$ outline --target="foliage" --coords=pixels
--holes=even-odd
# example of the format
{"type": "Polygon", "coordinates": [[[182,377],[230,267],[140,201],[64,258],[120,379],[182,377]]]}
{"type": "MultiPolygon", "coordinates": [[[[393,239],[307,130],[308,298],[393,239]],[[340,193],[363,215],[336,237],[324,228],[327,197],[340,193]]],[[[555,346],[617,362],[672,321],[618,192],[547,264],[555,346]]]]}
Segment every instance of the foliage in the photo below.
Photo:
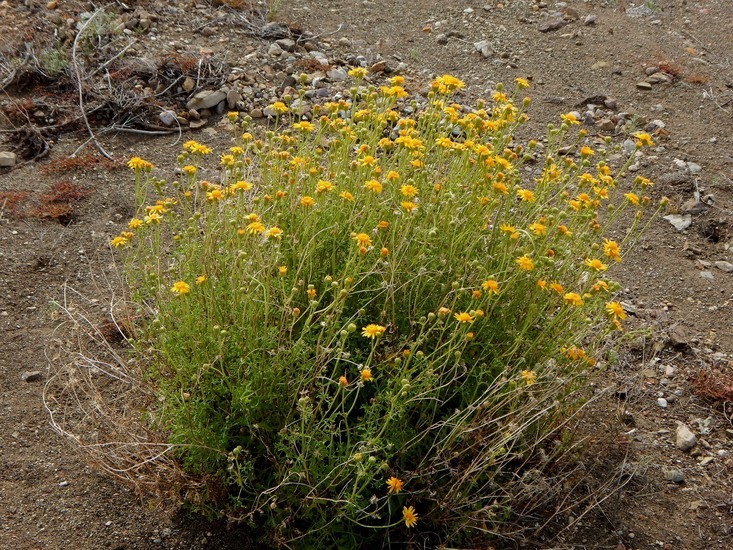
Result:
{"type": "MultiPolygon", "coordinates": [[[[273,103],[274,127],[259,139],[237,112],[229,114],[237,144],[219,157],[220,181],[203,181],[198,177],[211,155],[209,147],[189,140],[178,158],[182,179],[169,184],[153,177],[151,163],[133,158],[139,214],[111,244],[121,250],[128,282],[144,319],[137,347],[149,362],[148,377],[159,397],[145,411],[156,428],[167,431],[183,469],[203,482],[186,490],[193,507],[244,519],[265,528],[271,541],[308,546],[356,547],[370,540],[392,542],[425,532],[447,541],[469,528],[490,533],[510,514],[514,487],[522,469],[537,456],[560,453],[564,439],[549,443],[582,400],[585,378],[597,368],[610,330],[620,330],[626,313],[611,295],[617,287],[604,273],[633,242],[650,199],[642,195],[651,182],[638,176],[624,193],[620,179],[629,161],[614,174],[607,163],[610,141],[589,145],[585,132],[570,133],[577,121],[568,113],[559,127],[550,126],[546,147],[516,142],[515,132],[527,119],[526,80],[518,79],[511,97],[500,85],[491,101],[467,108],[451,101],[464,84],[451,76],[436,78],[423,105],[407,96],[400,76],[378,89],[362,86],[366,71],[354,68],[351,98],[314,107],[312,122],[295,115],[296,103],[273,103]],[[630,209],[632,225],[622,242],[606,239],[606,231],[630,209]],[[576,156],[557,153],[569,139],[576,156]]],[[[637,146],[652,145],[648,134],[637,134],[637,146]]]]}

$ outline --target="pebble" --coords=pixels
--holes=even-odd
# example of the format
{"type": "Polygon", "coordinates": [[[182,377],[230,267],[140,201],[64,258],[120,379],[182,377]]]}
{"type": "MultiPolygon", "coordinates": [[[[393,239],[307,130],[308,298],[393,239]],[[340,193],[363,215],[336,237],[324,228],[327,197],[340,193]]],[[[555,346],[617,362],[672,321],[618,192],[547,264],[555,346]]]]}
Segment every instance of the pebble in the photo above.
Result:
{"type": "Polygon", "coordinates": [[[170,110],[164,110],[159,114],[159,118],[162,123],[166,126],[171,126],[177,123],[177,117],[175,112],[170,110]]]}
{"type": "Polygon", "coordinates": [[[448,44],[448,36],[445,34],[438,34],[436,37],[436,43],[440,45],[444,45],[448,44]]]}
{"type": "Polygon", "coordinates": [[[289,52],[295,51],[296,47],[296,42],[289,38],[284,38],[282,39],[276,40],[275,44],[282,50],[289,52]]]}
{"type": "Polygon", "coordinates": [[[700,272],[700,277],[707,280],[714,280],[714,276],[712,272],[706,270],[700,272]]]}
{"type": "Polygon", "coordinates": [[[226,95],[227,107],[231,110],[236,109],[237,105],[242,99],[241,95],[238,91],[234,90],[230,90],[226,95]]]}
{"type": "Polygon", "coordinates": [[[342,82],[346,80],[348,76],[347,72],[342,68],[338,67],[330,70],[326,73],[329,79],[333,82],[342,82]]]}
{"type": "Polygon", "coordinates": [[[715,261],[714,263],[715,267],[726,273],[732,273],[733,271],[733,263],[726,261],[715,261]]]}
{"type": "Polygon", "coordinates": [[[602,118],[604,119],[599,120],[596,124],[600,130],[608,132],[615,131],[616,125],[612,120],[607,118],[602,118]]]}
{"type": "Polygon", "coordinates": [[[269,46],[267,54],[272,57],[279,57],[283,54],[283,49],[275,42],[269,46]]]}
{"type": "Polygon", "coordinates": [[[483,40],[478,42],[474,43],[474,48],[483,55],[481,56],[488,58],[493,54],[493,50],[488,40],[483,40]]]}
{"type": "Polygon", "coordinates": [[[639,81],[641,82],[637,82],[636,86],[638,90],[648,91],[652,90],[652,84],[648,82],[644,81],[639,81]]]}
{"type": "Polygon", "coordinates": [[[12,167],[16,165],[16,154],[12,152],[4,151],[6,152],[0,152],[0,167],[12,167]]]}
{"type": "Polygon", "coordinates": [[[539,24],[538,27],[539,32],[543,32],[544,33],[558,30],[565,26],[568,22],[561,17],[550,17],[539,24]]]}
{"type": "Polygon", "coordinates": [[[226,99],[227,95],[224,91],[220,91],[205,90],[193,95],[195,96],[186,103],[186,108],[190,110],[193,109],[199,111],[214,107],[226,99]]]}
{"type": "Polygon", "coordinates": [[[688,162],[687,165],[687,170],[692,174],[699,174],[702,170],[701,166],[698,164],[692,162],[688,162]]]}
{"type": "Polygon", "coordinates": [[[692,217],[690,214],[686,214],[682,215],[673,214],[662,217],[667,221],[673,225],[678,231],[682,231],[690,227],[692,223],[692,217]]]}
{"type": "Polygon", "coordinates": [[[665,408],[668,406],[668,402],[665,398],[661,398],[661,397],[657,399],[657,403],[661,408],[665,408]]]}
{"type": "Polygon", "coordinates": [[[39,381],[42,379],[42,375],[41,371],[26,371],[21,374],[21,380],[29,383],[39,381]]]}
{"type": "Polygon", "coordinates": [[[583,24],[584,26],[588,26],[595,25],[597,21],[597,16],[593,14],[588,14],[583,20],[583,24]]]}
{"type": "Polygon", "coordinates": [[[664,475],[665,479],[674,483],[680,483],[684,482],[685,477],[683,471],[677,469],[664,470],[664,475]]]}
{"type": "Polygon", "coordinates": [[[679,422],[676,433],[676,446],[683,451],[689,451],[694,448],[697,443],[697,438],[687,425],[679,422]]]}

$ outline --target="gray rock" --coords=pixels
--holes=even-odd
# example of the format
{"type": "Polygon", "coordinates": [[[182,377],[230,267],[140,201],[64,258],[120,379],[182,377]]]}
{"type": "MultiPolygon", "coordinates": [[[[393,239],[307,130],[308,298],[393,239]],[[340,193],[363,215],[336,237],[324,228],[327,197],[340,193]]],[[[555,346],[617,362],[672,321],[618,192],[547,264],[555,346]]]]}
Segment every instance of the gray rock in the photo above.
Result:
{"type": "Polygon", "coordinates": [[[343,68],[337,67],[326,72],[329,79],[333,82],[342,82],[346,80],[348,76],[347,72],[343,68]]]}
{"type": "Polygon", "coordinates": [[[550,17],[538,25],[538,30],[544,33],[558,30],[568,24],[568,21],[567,21],[561,17],[550,17]]]}
{"type": "Polygon", "coordinates": [[[677,469],[664,470],[664,476],[666,480],[675,483],[683,483],[685,478],[684,474],[681,470],[677,469]]]}
{"type": "Polygon", "coordinates": [[[255,108],[250,111],[249,115],[254,119],[260,119],[264,117],[264,113],[262,109],[260,108],[255,108]]]}
{"type": "Polygon", "coordinates": [[[595,25],[597,21],[597,16],[593,14],[588,14],[583,20],[583,24],[584,26],[588,26],[595,25]]]}
{"type": "Polygon", "coordinates": [[[713,279],[714,281],[714,276],[712,272],[706,270],[700,272],[700,277],[704,279],[712,281],[713,279]]]}
{"type": "Polygon", "coordinates": [[[448,44],[448,36],[445,34],[438,34],[436,37],[436,43],[440,45],[444,45],[448,44]]]}
{"type": "Polygon", "coordinates": [[[692,162],[688,162],[687,165],[687,169],[689,173],[694,174],[698,174],[702,171],[702,167],[698,164],[692,162]]]}
{"type": "Polygon", "coordinates": [[[234,90],[230,90],[226,96],[227,107],[231,110],[235,109],[238,103],[242,100],[242,96],[238,91],[234,90]]]}
{"type": "Polygon", "coordinates": [[[313,51],[309,52],[311,57],[317,61],[324,68],[329,66],[329,61],[326,55],[319,51],[313,51]]]}
{"type": "Polygon", "coordinates": [[[267,52],[269,56],[274,57],[279,57],[283,54],[283,49],[275,42],[270,45],[267,52]]]}
{"type": "Polygon", "coordinates": [[[0,167],[12,167],[16,165],[16,154],[12,152],[0,152],[0,167]]]}
{"type": "Polygon", "coordinates": [[[650,66],[645,68],[645,75],[650,76],[660,71],[659,67],[655,66],[650,66]]]}
{"type": "Polygon", "coordinates": [[[487,58],[492,56],[493,52],[491,45],[488,40],[483,40],[478,42],[474,43],[474,47],[476,51],[480,52],[482,56],[487,58]]]}
{"type": "Polygon", "coordinates": [[[289,52],[293,52],[296,48],[296,42],[289,38],[284,38],[282,39],[278,39],[275,43],[283,50],[289,52]]]}
{"type": "Polygon", "coordinates": [[[636,150],[636,146],[635,141],[630,139],[626,139],[623,143],[622,147],[624,151],[627,155],[629,155],[633,154],[636,150]]]}
{"type": "Polygon", "coordinates": [[[205,118],[201,118],[197,120],[192,120],[189,125],[191,129],[197,129],[201,128],[207,124],[209,120],[205,118]]]}
{"type": "Polygon", "coordinates": [[[636,86],[638,90],[648,91],[652,90],[652,84],[648,82],[644,81],[639,81],[641,82],[637,82],[636,86]]]}
{"type": "Polygon", "coordinates": [[[21,374],[21,380],[29,383],[39,381],[43,378],[41,371],[26,371],[21,374]]]}
{"type": "Polygon", "coordinates": [[[647,77],[647,81],[652,84],[663,83],[669,83],[672,81],[672,77],[671,77],[665,73],[661,72],[657,72],[647,77]]]}
{"type": "Polygon", "coordinates": [[[687,425],[679,422],[676,433],[676,446],[683,451],[690,451],[697,443],[697,438],[687,425]]]}
{"type": "Polygon", "coordinates": [[[702,213],[708,210],[710,206],[694,197],[682,203],[680,210],[684,213],[689,214],[694,216],[702,213]]]}
{"type": "Polygon", "coordinates": [[[673,225],[678,231],[682,231],[690,227],[692,223],[692,216],[689,214],[679,215],[673,214],[662,217],[667,221],[673,225]]]}
{"type": "Polygon", "coordinates": [[[169,127],[177,123],[177,117],[175,112],[170,110],[163,110],[159,115],[159,119],[164,125],[169,127]]]}
{"type": "Polygon", "coordinates": [[[657,403],[659,407],[664,408],[665,408],[668,406],[668,402],[665,398],[661,398],[661,397],[657,399],[657,403]]]}
{"type": "Polygon", "coordinates": [[[715,261],[714,264],[717,268],[726,273],[732,273],[733,271],[733,263],[726,261],[715,261]]]}
{"type": "Polygon", "coordinates": [[[298,98],[298,99],[293,100],[290,106],[291,111],[296,114],[301,116],[309,112],[310,112],[311,108],[309,104],[302,100],[298,98]]]}
{"type": "Polygon", "coordinates": [[[604,106],[608,109],[612,110],[616,110],[618,105],[617,100],[614,98],[606,98],[604,101],[604,106]]]}
{"type": "Polygon", "coordinates": [[[226,99],[227,95],[225,92],[221,91],[204,90],[195,94],[193,98],[188,101],[186,106],[189,110],[194,109],[198,111],[214,107],[226,99]]]}
{"type": "Polygon", "coordinates": [[[658,130],[666,127],[666,124],[662,120],[658,119],[654,119],[648,123],[645,127],[645,132],[653,133],[658,130]]]}

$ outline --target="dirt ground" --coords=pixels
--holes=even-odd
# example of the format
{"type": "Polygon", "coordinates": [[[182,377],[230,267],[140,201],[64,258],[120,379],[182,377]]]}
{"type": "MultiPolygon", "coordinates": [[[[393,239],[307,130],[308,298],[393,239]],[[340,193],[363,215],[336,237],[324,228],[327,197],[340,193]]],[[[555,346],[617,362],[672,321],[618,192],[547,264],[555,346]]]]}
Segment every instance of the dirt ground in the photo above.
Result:
{"type": "MultiPolygon", "coordinates": [[[[681,230],[660,216],[653,222],[635,248],[611,274],[624,287],[620,297],[633,322],[620,360],[597,379],[595,396],[577,430],[586,447],[564,499],[555,499],[544,512],[520,521],[521,537],[496,540],[498,548],[733,549],[733,248],[733,3],[719,0],[575,0],[559,3],[530,0],[322,0],[283,3],[271,18],[288,24],[328,58],[329,67],[375,66],[374,84],[399,71],[411,93],[420,93],[434,75],[452,73],[468,84],[460,102],[489,95],[497,83],[524,77],[532,82],[529,132],[537,137],[564,112],[578,111],[591,136],[608,136],[622,146],[626,136],[616,120],[633,119],[634,126],[651,132],[657,144],[636,161],[634,168],[654,182],[653,199],[669,196],[672,221],[690,224],[681,230]],[[698,438],[695,447],[685,452],[675,442],[679,423],[685,423],[698,438]]],[[[41,397],[49,375],[49,348],[60,318],[50,303],[67,298],[80,301],[103,322],[115,283],[113,259],[108,243],[133,214],[133,177],[120,161],[137,154],[154,163],[156,177],[173,180],[179,135],[158,136],[96,130],[100,144],[117,162],[106,162],[90,143],[79,152],[85,163],[62,163],[87,141],[88,133],[81,123],[45,134],[49,152],[25,163],[11,110],[30,97],[41,107],[28,113],[28,125],[49,126],[54,97],[46,81],[21,89],[4,87],[0,128],[8,139],[0,151],[19,151],[18,166],[0,171],[0,547],[17,549],[98,548],[254,548],[247,530],[189,517],[122,486],[85,463],[70,444],[52,430],[41,397]]],[[[247,110],[253,112],[286,88],[287,56],[270,50],[275,37],[252,32],[245,2],[150,1],[111,4],[112,13],[151,13],[151,27],[132,27],[136,55],[161,58],[174,52],[224,59],[229,74],[252,72],[247,110]]],[[[0,4],[0,37],[21,45],[36,33],[65,28],[73,35],[77,17],[96,8],[82,3],[3,0],[0,4]]],[[[205,125],[182,136],[215,145],[228,143],[228,135],[215,111],[205,125]]],[[[312,101],[327,101],[345,87],[334,77],[312,101]]],[[[303,42],[294,53],[299,70],[310,71],[303,42]]],[[[0,66],[0,83],[10,71],[0,66]]]]}

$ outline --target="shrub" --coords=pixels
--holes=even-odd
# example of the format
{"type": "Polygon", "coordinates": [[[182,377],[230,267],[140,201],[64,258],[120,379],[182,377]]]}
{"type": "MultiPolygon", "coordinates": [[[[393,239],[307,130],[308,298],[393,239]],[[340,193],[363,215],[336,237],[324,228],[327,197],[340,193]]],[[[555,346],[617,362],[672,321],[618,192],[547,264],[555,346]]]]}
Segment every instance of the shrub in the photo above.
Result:
{"type": "MultiPolygon", "coordinates": [[[[125,275],[140,315],[136,344],[157,397],[145,409],[150,425],[168,434],[178,465],[199,482],[183,488],[194,508],[246,520],[265,528],[270,541],[316,547],[348,547],[404,539],[421,532],[446,541],[469,529],[491,533],[511,514],[512,486],[537,455],[561,452],[550,440],[581,402],[587,377],[599,367],[610,330],[620,330],[626,312],[612,297],[617,287],[604,273],[634,241],[650,200],[642,194],[650,182],[639,176],[625,193],[618,184],[629,160],[613,174],[608,162],[610,139],[592,146],[571,114],[563,115],[560,127],[550,126],[546,148],[531,140],[523,147],[513,136],[527,118],[526,80],[518,79],[511,95],[500,85],[491,100],[466,109],[450,99],[464,84],[450,76],[436,78],[424,102],[408,98],[400,76],[378,89],[362,87],[364,72],[355,68],[351,98],[314,107],[312,120],[300,120],[287,101],[271,105],[275,126],[258,138],[236,112],[229,115],[237,143],[219,157],[220,180],[208,183],[198,177],[213,152],[206,146],[189,140],[178,158],[182,177],[170,185],[151,176],[152,165],[137,157],[129,162],[136,175],[137,216],[111,244],[121,249],[125,275]],[[606,238],[608,228],[630,209],[632,225],[620,243],[606,238]],[[577,154],[557,153],[569,141],[577,154]]],[[[636,134],[638,148],[652,141],[647,134],[636,134]]]]}

